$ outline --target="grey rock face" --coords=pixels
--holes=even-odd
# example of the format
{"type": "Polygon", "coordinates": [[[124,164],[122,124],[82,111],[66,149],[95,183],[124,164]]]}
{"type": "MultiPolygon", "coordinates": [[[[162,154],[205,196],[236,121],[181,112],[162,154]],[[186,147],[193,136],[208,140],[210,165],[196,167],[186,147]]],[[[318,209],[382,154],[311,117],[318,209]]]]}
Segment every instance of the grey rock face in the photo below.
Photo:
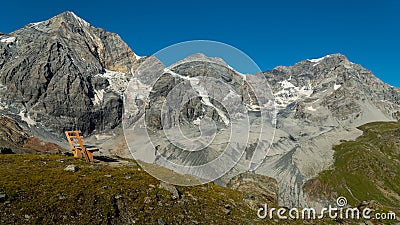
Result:
{"type": "MultiPolygon", "coordinates": [[[[312,206],[317,203],[309,200],[303,193],[303,183],[327,168],[333,163],[333,153],[332,146],[343,140],[353,139],[362,134],[356,127],[367,122],[394,120],[399,110],[399,90],[383,83],[369,71],[358,65],[351,63],[344,55],[336,54],[316,60],[306,60],[290,67],[278,67],[264,74],[272,88],[279,112],[277,118],[277,128],[271,148],[266,158],[255,172],[276,179],[279,187],[279,204],[287,206],[312,206]]],[[[146,129],[136,131],[142,133],[147,129],[153,143],[161,141],[148,161],[169,167],[163,158],[184,165],[200,165],[219,155],[228,142],[220,137],[226,137],[224,118],[229,118],[225,110],[219,111],[218,101],[212,102],[215,108],[208,105],[200,98],[193,98],[182,107],[178,104],[168,107],[164,119],[161,115],[162,104],[178,84],[188,82],[193,89],[197,88],[189,81],[203,75],[221,80],[221,85],[209,85],[216,95],[227,95],[222,91],[218,92],[223,84],[229,84],[237,93],[241,93],[242,101],[248,106],[252,105],[253,100],[240,76],[218,64],[200,62],[192,59],[204,59],[203,55],[193,55],[173,66],[168,71],[154,59],[152,63],[152,74],[163,73],[157,84],[150,84],[147,79],[152,75],[132,78],[139,81],[127,92],[133,93],[137,90],[152,90],[148,101],[138,100],[138,91],[130,99],[137,99],[133,107],[138,113],[132,116],[132,120],[138,120],[146,113],[146,129]],[[196,137],[207,132],[193,132],[194,123],[207,117],[216,123],[219,136],[214,141],[214,145],[208,145],[205,151],[185,151],[170,143],[163,141],[174,136],[166,137],[165,132],[179,124],[182,131],[190,137],[196,137]]],[[[250,134],[248,141],[239,141],[237,146],[246,146],[246,150],[236,166],[215,182],[224,185],[228,184],[231,178],[249,169],[248,164],[252,159],[253,148],[257,143],[265,149],[269,148],[269,141],[259,141],[250,134]]],[[[208,171],[191,174],[203,178],[205,173],[212,174],[219,169],[210,166],[208,171]]],[[[145,141],[130,147],[138,149],[145,145],[145,141]]],[[[191,97],[177,94],[172,96],[187,100],[191,97]]],[[[251,119],[253,126],[257,126],[257,120],[251,119]]],[[[238,105],[236,101],[225,105],[238,105]]],[[[171,102],[181,102],[178,98],[171,102]]],[[[177,130],[171,134],[180,134],[177,130]]],[[[187,173],[194,171],[181,171],[187,173]]],[[[250,79],[252,75],[245,78],[250,79]]]]}
{"type": "Polygon", "coordinates": [[[350,62],[344,55],[334,54],[319,59],[302,61],[293,66],[285,67],[281,66],[264,73],[273,89],[277,104],[279,108],[277,130],[273,145],[264,163],[256,172],[278,179],[280,193],[280,204],[288,206],[313,206],[314,202],[310,202],[303,193],[302,186],[305,181],[326,169],[333,163],[333,153],[332,146],[338,144],[342,140],[354,139],[362,133],[355,127],[369,122],[394,120],[396,113],[400,108],[400,90],[384,83],[377,78],[368,70],[359,65],[350,62]]]}
{"type": "Polygon", "coordinates": [[[125,133],[128,145],[137,159],[149,163],[155,163],[169,168],[181,174],[188,174],[198,177],[202,180],[216,180],[231,169],[236,162],[240,162],[240,169],[236,169],[230,172],[229,177],[225,177],[220,183],[226,183],[233,176],[250,168],[250,164],[254,167],[262,162],[262,157],[253,160],[257,154],[265,155],[272,140],[274,127],[275,111],[272,93],[260,82],[254,82],[258,79],[265,80],[262,74],[257,75],[244,75],[236,72],[220,59],[209,58],[200,54],[194,54],[167,68],[157,58],[149,58],[137,69],[125,94],[125,133]],[[256,92],[252,89],[265,90],[265,94],[256,99],[256,92]],[[265,128],[262,136],[261,127],[265,128]]]}
{"type": "Polygon", "coordinates": [[[21,112],[34,123],[40,122],[48,129],[61,133],[65,130],[74,129],[81,129],[85,135],[95,130],[102,130],[115,127],[120,123],[122,104],[120,89],[126,83],[128,78],[125,74],[135,67],[136,59],[135,55],[117,34],[107,32],[102,29],[94,27],[71,12],[65,12],[46,21],[29,24],[24,27],[9,34],[0,36],[0,109],[6,113],[17,114],[21,112]]]}
{"type": "Polygon", "coordinates": [[[0,153],[3,154],[21,153],[25,152],[23,146],[28,142],[29,138],[29,136],[27,132],[15,121],[9,118],[4,116],[0,116],[0,153]]]}

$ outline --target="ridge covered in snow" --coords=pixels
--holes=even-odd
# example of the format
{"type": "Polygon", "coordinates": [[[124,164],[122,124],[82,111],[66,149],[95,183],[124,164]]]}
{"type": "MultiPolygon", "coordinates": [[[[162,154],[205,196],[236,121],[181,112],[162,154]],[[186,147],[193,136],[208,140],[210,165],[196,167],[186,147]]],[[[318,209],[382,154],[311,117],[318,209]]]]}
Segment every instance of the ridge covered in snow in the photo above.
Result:
{"type": "Polygon", "coordinates": [[[138,60],[144,57],[145,56],[140,56],[134,53],[134,55],[136,59],[137,60],[138,60]]]}
{"type": "Polygon", "coordinates": [[[106,78],[109,84],[110,85],[105,88],[99,89],[95,89],[94,92],[94,97],[93,102],[96,106],[102,103],[104,98],[104,94],[109,90],[114,92],[120,95],[122,95],[128,84],[128,79],[125,73],[119,72],[117,71],[105,70],[105,73],[97,74],[94,76],[106,78]]]}
{"type": "Polygon", "coordinates": [[[320,58],[312,59],[306,59],[309,61],[315,63],[317,63],[321,61],[326,58],[330,57],[330,55],[327,55],[320,58]]]}
{"type": "Polygon", "coordinates": [[[194,91],[195,90],[201,98],[202,103],[215,109],[222,120],[227,126],[230,122],[229,118],[226,116],[224,112],[213,104],[211,102],[208,96],[210,96],[204,88],[200,85],[199,84],[199,79],[198,77],[194,77],[184,76],[174,72],[168,68],[164,68],[164,73],[167,73],[172,75],[173,76],[178,77],[185,80],[188,80],[194,91]]]}
{"type": "Polygon", "coordinates": [[[14,37],[8,37],[0,39],[0,42],[5,43],[10,43],[15,41],[17,39],[14,37]]]}
{"type": "Polygon", "coordinates": [[[310,97],[313,93],[314,92],[310,84],[307,88],[307,86],[299,87],[297,87],[288,80],[284,80],[278,83],[282,86],[281,90],[275,93],[274,93],[276,104],[278,108],[286,108],[288,105],[302,97],[310,97]]]}
{"type": "Polygon", "coordinates": [[[37,26],[44,23],[45,22],[47,21],[38,21],[40,22],[29,23],[27,26],[32,28],[33,27],[37,26]]]}
{"type": "Polygon", "coordinates": [[[90,26],[92,25],[78,16],[74,13],[75,12],[69,11],[65,12],[68,13],[72,15],[80,24],[81,22],[81,25],[90,26]]]}

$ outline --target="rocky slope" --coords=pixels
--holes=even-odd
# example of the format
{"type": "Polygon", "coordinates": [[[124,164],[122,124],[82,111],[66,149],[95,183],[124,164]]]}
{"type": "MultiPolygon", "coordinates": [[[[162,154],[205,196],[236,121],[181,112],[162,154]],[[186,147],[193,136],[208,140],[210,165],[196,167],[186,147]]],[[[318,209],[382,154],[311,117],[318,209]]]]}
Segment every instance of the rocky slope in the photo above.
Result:
{"type": "Polygon", "coordinates": [[[122,108],[121,92],[125,87],[127,80],[127,75],[136,65],[136,56],[128,46],[117,34],[108,32],[102,29],[94,27],[71,12],[65,12],[46,21],[28,24],[24,27],[9,34],[1,34],[0,39],[0,110],[2,114],[11,115],[18,115],[30,126],[43,126],[48,130],[57,133],[71,129],[80,129],[86,134],[99,130],[113,128],[120,123],[122,108]]]}
{"type": "MultiPolygon", "coordinates": [[[[276,131],[272,146],[265,160],[255,172],[276,179],[279,186],[279,203],[286,206],[322,206],[318,203],[311,201],[303,192],[303,184],[323,170],[329,169],[333,162],[333,146],[344,140],[354,139],[363,133],[357,127],[368,122],[396,120],[400,109],[400,90],[380,81],[369,70],[351,62],[343,55],[335,54],[318,59],[306,60],[289,67],[278,67],[264,74],[272,88],[278,110],[276,131]]],[[[149,93],[149,99],[134,102],[126,111],[134,110],[133,119],[138,120],[146,113],[146,126],[135,129],[136,134],[127,139],[131,148],[138,151],[146,145],[147,139],[140,135],[147,132],[157,148],[155,152],[146,152],[146,160],[165,166],[170,166],[164,159],[170,160],[179,165],[194,166],[203,164],[219,154],[226,147],[230,117],[226,110],[232,105],[237,106],[244,103],[253,128],[259,124],[255,116],[250,113],[260,106],[246,96],[253,96],[246,90],[243,76],[230,69],[220,60],[210,59],[203,55],[193,55],[166,69],[156,58],[149,65],[153,74],[163,74],[153,87],[149,82],[149,74],[132,77],[135,82],[126,93],[133,93],[128,99],[139,99],[149,93]],[[179,102],[191,98],[182,94],[170,95],[181,82],[187,82],[189,87],[201,94],[197,86],[201,83],[200,75],[217,79],[221,85],[208,84],[209,89],[205,92],[212,100],[227,96],[227,92],[222,91],[221,86],[227,85],[241,95],[242,102],[228,101],[219,106],[218,101],[209,102],[201,98],[194,98],[182,106],[179,102]],[[188,152],[182,146],[177,147],[175,140],[184,140],[173,127],[179,125],[187,138],[207,134],[214,127],[197,128],[196,121],[202,121],[208,118],[217,123],[217,134],[205,152],[200,151],[188,152]],[[166,110],[167,113],[161,116],[162,103],[170,96],[176,97],[172,102],[178,102],[166,110]],[[166,132],[172,135],[166,138],[166,132]],[[166,126],[162,127],[162,120],[166,126]]],[[[267,150],[272,140],[259,140],[256,135],[250,135],[248,140],[233,139],[236,146],[246,148],[245,154],[238,160],[238,164],[224,176],[215,182],[225,186],[233,176],[250,169],[248,165],[253,162],[254,146],[260,145],[267,150]]],[[[194,171],[186,168],[180,172],[190,174],[207,179],[210,174],[219,173],[227,168],[220,164],[214,166],[210,165],[205,171],[194,171]]],[[[234,152],[226,157],[232,161],[237,160],[238,152],[234,152]]],[[[236,107],[235,113],[241,112],[240,107],[236,107]]],[[[270,123],[270,129],[275,124],[270,123]]]]}
{"type": "Polygon", "coordinates": [[[194,54],[166,68],[156,57],[148,58],[135,72],[125,93],[126,104],[124,125],[126,138],[129,146],[136,159],[146,162],[165,166],[183,174],[190,174],[205,180],[215,180],[230,170],[235,163],[239,162],[236,169],[218,182],[225,185],[233,175],[252,169],[248,165],[260,164],[262,160],[258,155],[265,155],[272,141],[275,124],[275,110],[272,92],[264,86],[262,74],[257,75],[243,75],[234,70],[221,59],[211,58],[201,54],[194,54]],[[258,93],[257,99],[255,90],[261,90],[262,94],[258,93]]]}
{"type": "Polygon", "coordinates": [[[354,139],[363,133],[355,127],[369,122],[378,121],[388,121],[395,120],[400,108],[400,90],[382,82],[368,70],[359,65],[352,63],[344,56],[340,54],[333,54],[319,59],[305,60],[289,67],[281,66],[264,73],[273,89],[277,104],[279,108],[277,130],[272,148],[264,164],[258,169],[257,173],[270,176],[278,180],[280,191],[280,204],[292,206],[298,205],[305,206],[313,203],[307,202],[302,190],[303,183],[320,172],[329,168],[333,163],[333,153],[332,146],[338,144],[340,140],[347,140],[354,139]]]}
{"type": "Polygon", "coordinates": [[[8,117],[0,115],[0,154],[10,154],[19,153],[17,154],[26,153],[34,153],[41,152],[50,153],[65,152],[66,150],[59,146],[55,144],[44,141],[37,137],[31,135],[27,130],[23,129],[18,122],[8,117]]]}

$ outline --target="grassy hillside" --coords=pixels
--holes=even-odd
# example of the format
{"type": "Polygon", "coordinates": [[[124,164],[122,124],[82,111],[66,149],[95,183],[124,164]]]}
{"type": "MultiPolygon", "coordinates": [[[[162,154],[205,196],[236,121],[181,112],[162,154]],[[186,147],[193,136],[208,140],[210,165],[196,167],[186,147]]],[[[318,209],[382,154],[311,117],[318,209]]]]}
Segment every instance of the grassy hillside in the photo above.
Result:
{"type": "MultiPolygon", "coordinates": [[[[247,203],[260,197],[264,199],[255,205],[262,206],[265,202],[271,207],[278,207],[263,196],[253,196],[249,194],[211,184],[192,187],[176,187],[180,194],[180,198],[174,198],[173,194],[159,186],[160,182],[145,172],[133,162],[123,164],[118,166],[107,163],[90,164],[73,158],[60,155],[26,154],[22,155],[15,154],[7,155],[0,155],[0,224],[339,224],[343,222],[327,219],[322,221],[314,220],[298,220],[258,219],[256,211],[247,203]],[[70,164],[77,165],[80,169],[75,172],[63,170],[70,164]]],[[[360,221],[347,221],[346,224],[360,224],[360,221]]]]}
{"type": "Polygon", "coordinates": [[[347,141],[342,143],[334,148],[335,152],[334,157],[335,161],[332,170],[324,171],[315,179],[308,182],[305,186],[305,191],[315,198],[329,198],[333,199],[337,196],[346,196],[350,205],[355,206],[359,205],[363,201],[374,201],[383,208],[400,210],[400,122],[377,122],[364,125],[358,128],[365,133],[354,141],[347,141]]]}
{"type": "Polygon", "coordinates": [[[98,164],[91,164],[69,157],[58,155],[45,155],[33,154],[15,155],[0,155],[0,194],[6,194],[6,198],[0,199],[0,223],[11,224],[147,224],[244,224],[257,223],[257,214],[243,203],[245,197],[243,193],[211,184],[194,187],[177,187],[182,197],[173,200],[172,193],[158,187],[160,182],[149,175],[133,163],[129,163],[124,166],[114,167],[98,164]],[[63,171],[68,164],[75,164],[80,168],[77,172],[63,171]]]}

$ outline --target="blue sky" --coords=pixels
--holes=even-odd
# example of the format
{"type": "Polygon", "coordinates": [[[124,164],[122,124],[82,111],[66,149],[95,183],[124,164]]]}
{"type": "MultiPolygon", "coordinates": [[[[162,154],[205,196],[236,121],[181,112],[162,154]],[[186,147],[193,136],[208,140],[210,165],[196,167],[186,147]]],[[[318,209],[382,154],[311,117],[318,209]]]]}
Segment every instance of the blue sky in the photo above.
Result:
{"type": "Polygon", "coordinates": [[[340,0],[330,1],[302,0],[258,1],[254,0],[240,1],[213,1],[209,0],[195,1],[157,1],[151,0],[143,1],[61,0],[37,0],[33,1],[8,1],[1,3],[0,32],[8,33],[21,27],[30,22],[41,21],[67,10],[71,10],[93,25],[119,34],[138,55],[151,55],[163,48],[179,42],[198,39],[224,42],[241,50],[251,57],[263,70],[269,70],[278,65],[291,65],[303,59],[316,58],[333,53],[342,53],[352,61],[372,70],[375,75],[389,84],[400,87],[399,71],[400,59],[400,2],[395,0],[366,0],[362,1],[340,0]]]}

